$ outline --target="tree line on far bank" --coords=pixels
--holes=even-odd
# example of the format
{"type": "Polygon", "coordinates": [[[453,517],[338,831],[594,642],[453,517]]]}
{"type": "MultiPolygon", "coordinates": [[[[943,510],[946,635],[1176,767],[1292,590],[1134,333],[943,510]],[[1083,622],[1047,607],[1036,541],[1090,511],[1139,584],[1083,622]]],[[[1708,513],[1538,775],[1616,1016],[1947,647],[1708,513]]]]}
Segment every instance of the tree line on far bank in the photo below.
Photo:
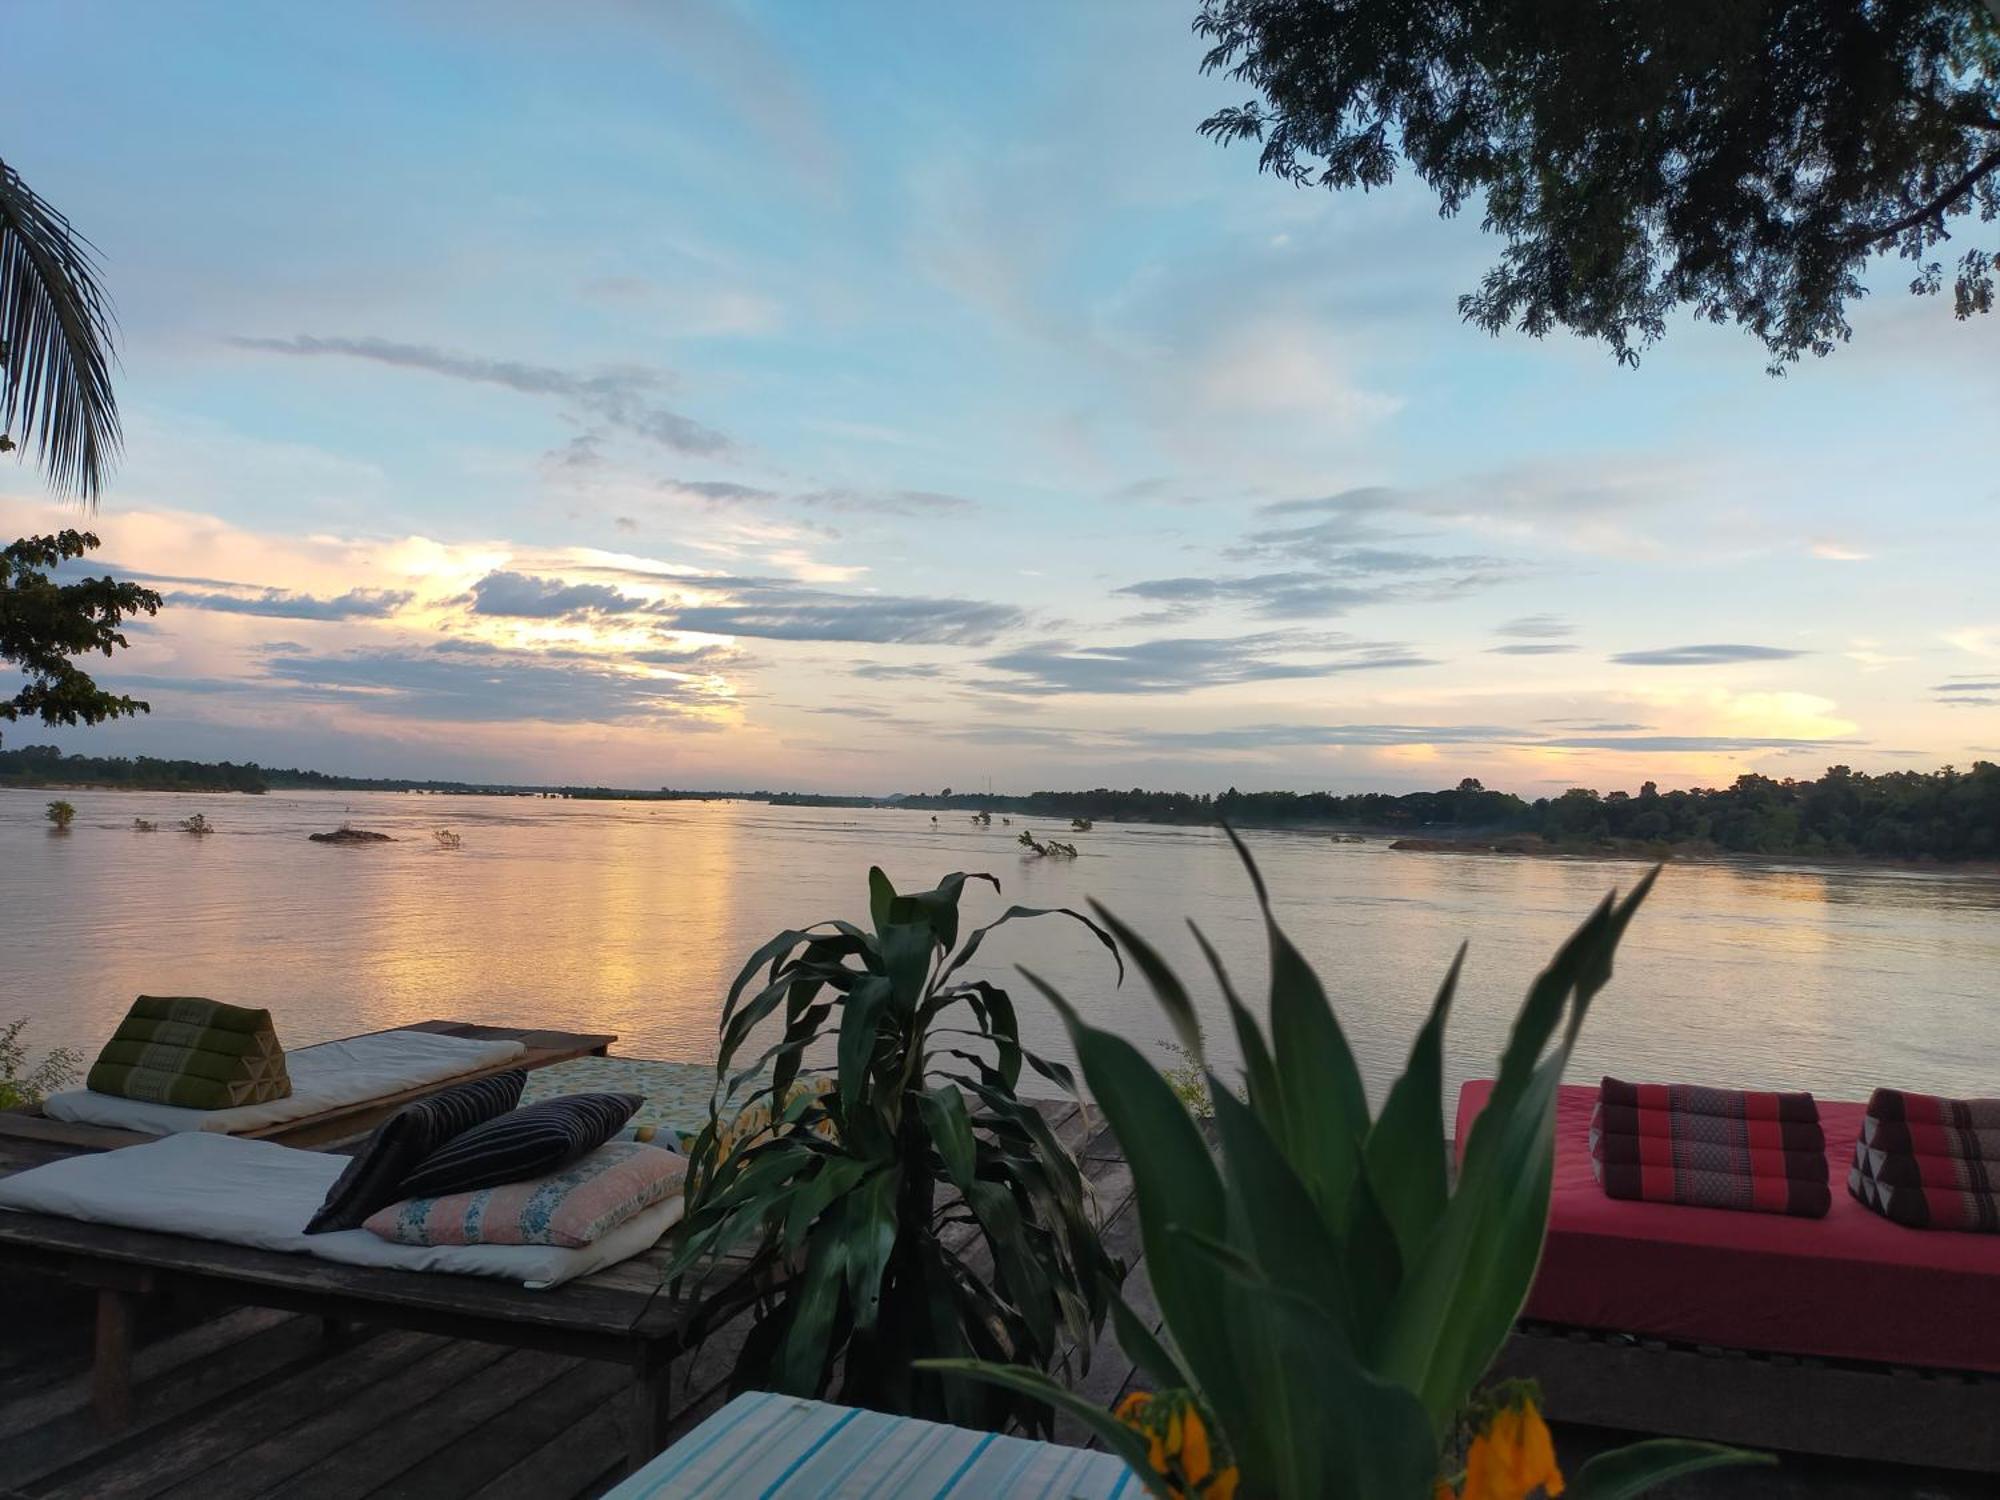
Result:
{"type": "Polygon", "coordinates": [[[900,805],[922,808],[1011,811],[1034,816],[1193,824],[1227,821],[1245,827],[1331,826],[1446,837],[1462,834],[1539,836],[1559,846],[1635,844],[1757,854],[1855,855],[1948,860],[2000,860],[2000,765],[1980,760],[1968,770],[1902,771],[1873,775],[1837,765],[1811,781],[1743,774],[1731,786],[1662,792],[1649,780],[1633,793],[1579,788],[1533,802],[1467,778],[1453,789],[1403,794],[1268,791],[1209,794],[1103,789],[1010,797],[946,792],[901,799],[900,805]]]}
{"type": "Polygon", "coordinates": [[[0,751],[0,786],[91,785],[138,790],[259,792],[276,789],[550,792],[606,800],[727,798],[813,805],[889,805],[924,811],[1002,812],[1046,818],[1203,825],[1227,821],[1246,828],[1331,827],[1404,835],[1540,837],[1560,847],[1629,845],[1745,853],[2000,861],[2000,765],[1980,760],[1967,769],[1872,774],[1837,765],[1810,781],[1743,774],[1727,787],[1661,791],[1649,780],[1633,793],[1576,788],[1533,801],[1465,779],[1454,788],[1402,794],[1226,790],[1221,794],[1132,790],[1042,791],[1015,796],[952,791],[885,799],[756,792],[484,787],[463,783],[344,777],[244,763],[66,755],[52,745],[0,751]]]}

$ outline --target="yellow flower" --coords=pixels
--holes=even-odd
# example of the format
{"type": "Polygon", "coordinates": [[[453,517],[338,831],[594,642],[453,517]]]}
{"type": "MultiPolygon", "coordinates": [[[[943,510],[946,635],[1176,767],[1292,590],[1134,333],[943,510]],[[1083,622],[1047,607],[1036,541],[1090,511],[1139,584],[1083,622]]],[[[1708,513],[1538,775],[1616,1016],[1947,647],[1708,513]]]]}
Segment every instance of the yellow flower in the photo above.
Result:
{"type": "Polygon", "coordinates": [[[1524,1500],[1539,1487],[1551,1498],[1563,1495],[1565,1483],[1555,1458],[1551,1436],[1537,1408],[1530,1402],[1498,1410],[1484,1432],[1474,1437],[1467,1455],[1465,1484],[1459,1500],[1524,1500]]]}
{"type": "Polygon", "coordinates": [[[1131,1392],[1114,1411],[1115,1417],[1147,1440],[1149,1468],[1168,1482],[1168,1492],[1179,1500],[1233,1500],[1239,1483],[1239,1472],[1234,1466],[1216,1470],[1217,1454],[1200,1411],[1187,1391],[1162,1394],[1131,1392]]]}
{"type": "Polygon", "coordinates": [[[1190,1405],[1182,1418],[1183,1430],[1179,1443],[1175,1444],[1170,1432],[1169,1445],[1178,1448],[1183,1472],[1189,1483],[1200,1484],[1209,1478],[1212,1470],[1212,1457],[1205,1426],[1198,1411],[1190,1405]]]}

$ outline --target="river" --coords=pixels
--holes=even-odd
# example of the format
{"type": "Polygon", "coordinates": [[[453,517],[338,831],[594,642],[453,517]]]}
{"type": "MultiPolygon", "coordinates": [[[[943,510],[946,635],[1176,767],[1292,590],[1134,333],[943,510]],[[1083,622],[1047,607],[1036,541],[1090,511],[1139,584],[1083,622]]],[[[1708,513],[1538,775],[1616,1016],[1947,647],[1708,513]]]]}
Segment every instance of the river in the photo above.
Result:
{"type": "MultiPolygon", "coordinates": [[[[975,827],[964,814],[775,807],[745,803],[618,803],[366,793],[274,793],[261,797],[74,791],[75,827],[58,834],[42,818],[52,792],[0,791],[0,1021],[28,1015],[31,1052],[61,1043],[93,1050],[137,993],[195,994],[273,1009],[288,1046],[429,1017],[617,1032],[628,1055],[712,1060],[718,1004],[745,956],[780,928],[836,916],[866,922],[866,869],[879,862],[902,889],[925,888],[949,870],[994,872],[1009,903],[1058,907],[1098,899],[1184,966],[1225,1073],[1234,1067],[1230,1030],[1183,922],[1194,916],[1253,997],[1264,977],[1264,938],[1247,879],[1217,830],[1110,824],[1073,836],[1051,821],[975,827]],[[1027,858],[1013,841],[1024,826],[1078,843],[1075,862],[1027,858]],[[324,847],[306,838],[349,821],[397,840],[369,847],[324,847]],[[217,831],[199,838],[173,826],[198,811],[217,831]],[[441,847],[435,828],[455,830],[459,847],[441,847]]],[[[1830,1098],[1862,1098],[1877,1084],[1963,1094],[2000,1095],[2000,881],[1992,875],[1779,862],[1672,864],[1635,922],[1573,1062],[1573,1075],[1810,1088],[1830,1098]]],[[[1490,1072],[1514,1009],[1537,968],[1607,889],[1627,886],[1643,869],[1632,862],[1395,852],[1296,833],[1249,833],[1287,930],[1323,976],[1378,1103],[1460,940],[1472,945],[1449,1032],[1449,1083],[1490,1072]]],[[[1165,1065],[1167,1028],[1139,978],[1116,988],[1107,955],[1075,925],[1050,917],[997,933],[975,971],[1012,987],[1029,1043],[1067,1059],[1061,1025],[1012,968],[1022,962],[1055,981],[1086,1015],[1147,1045],[1165,1065]]],[[[996,914],[1003,900],[976,886],[966,900],[973,921],[996,914]]]]}

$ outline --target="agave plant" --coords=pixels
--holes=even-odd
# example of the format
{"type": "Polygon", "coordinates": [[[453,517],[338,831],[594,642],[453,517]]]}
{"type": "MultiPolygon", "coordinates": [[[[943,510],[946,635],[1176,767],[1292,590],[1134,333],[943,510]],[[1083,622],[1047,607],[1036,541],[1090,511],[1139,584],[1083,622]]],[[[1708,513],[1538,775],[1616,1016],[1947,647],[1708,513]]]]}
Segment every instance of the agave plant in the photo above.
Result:
{"type": "Polygon", "coordinates": [[[1073,1093],[1069,1071],[1021,1046],[1012,999],[999,986],[962,974],[993,929],[1020,919],[1062,914],[1084,924],[1119,962],[1112,938],[1079,912],[1015,907],[959,942],[964,884],[994,877],[954,873],[926,892],[900,895],[876,868],[870,871],[872,931],[840,920],[780,933],[751,956],[727,996],[709,1121],[690,1147],[686,1213],[669,1276],[747,1245],[749,1272],[703,1306],[703,1325],[717,1328],[748,1305],[754,1323],[735,1366],[734,1385],[815,1397],[833,1390],[848,1404],[996,1429],[1011,1421],[1045,1432],[1052,1412],[1039,1392],[973,1385],[914,1368],[919,1358],[977,1357],[1046,1372],[1087,1357],[1124,1269],[1104,1251],[1079,1167],[1035,1108],[1015,1095],[1023,1065],[1073,1093]],[[810,1088],[800,1074],[805,1057],[830,1042],[838,1065],[810,1088]],[[746,1063],[757,1036],[770,1043],[746,1063]],[[757,1128],[733,1128],[749,1112],[757,1128]]]}
{"type": "MultiPolygon", "coordinates": [[[[1165,1327],[1161,1337],[1120,1298],[1111,1309],[1122,1347],[1173,1411],[1192,1410],[1203,1471],[1224,1475],[1239,1500],[1333,1496],[1386,1500],[1455,1495],[1467,1415],[1496,1408],[1478,1389],[1522,1306],[1540,1254],[1550,1198],[1557,1085],[1593,999],[1609,979],[1617,942],[1658,871],[1650,872],[1622,902],[1608,895],[1536,980],[1518,1014],[1488,1103],[1475,1124],[1453,1189],[1443,1115],[1442,1038],[1464,951],[1452,966],[1379,1115],[1371,1117],[1356,1063],[1320,981],[1275,921],[1255,861],[1231,831],[1263,910],[1271,950],[1268,1031],[1248,1012],[1209,943],[1195,928],[1244,1055],[1247,1098],[1239,1099],[1204,1062],[1217,1151],[1162,1074],[1127,1039],[1088,1024],[1051,984],[1027,974],[1063,1014],[1089,1087],[1122,1144],[1133,1173],[1145,1257],[1165,1327]]],[[[1751,1457],[1712,1445],[1658,1439],[1597,1457],[1571,1477],[1568,1500],[1634,1495],[1672,1475],[1751,1457]]],[[[1147,1437],[1033,1370],[969,1360],[949,1368],[1071,1410],[1164,1496],[1186,1493],[1154,1471],[1147,1437]]],[[[1205,1060],[1202,1033],[1186,985],[1148,943],[1099,906],[1096,911],[1146,977],[1184,1048],[1205,1060]]],[[[1508,1394],[1506,1424],[1519,1454],[1523,1397],[1508,1394]]],[[[1538,1414],[1532,1436],[1547,1449],[1538,1414]]]]}

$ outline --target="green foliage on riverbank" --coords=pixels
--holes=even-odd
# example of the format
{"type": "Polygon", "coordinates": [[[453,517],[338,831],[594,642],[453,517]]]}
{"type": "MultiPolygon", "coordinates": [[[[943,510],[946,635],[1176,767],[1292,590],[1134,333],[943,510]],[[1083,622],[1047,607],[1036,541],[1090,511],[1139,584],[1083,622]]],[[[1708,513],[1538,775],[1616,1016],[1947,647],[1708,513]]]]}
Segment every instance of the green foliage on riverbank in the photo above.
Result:
{"type": "Polygon", "coordinates": [[[1460,834],[1537,836],[1561,847],[1624,844],[1737,853],[1969,860],[2000,860],[2000,765],[1981,761],[1968,770],[1867,774],[1837,765],[1815,780],[1778,780],[1749,773],[1727,787],[1661,792],[1649,781],[1635,793],[1578,789],[1531,802],[1468,779],[1453,789],[1399,795],[1229,791],[1216,795],[1103,789],[1010,796],[959,795],[906,797],[898,805],[919,809],[987,809],[1039,816],[1198,825],[1227,820],[1241,827],[1341,827],[1449,838],[1460,834]]]}

